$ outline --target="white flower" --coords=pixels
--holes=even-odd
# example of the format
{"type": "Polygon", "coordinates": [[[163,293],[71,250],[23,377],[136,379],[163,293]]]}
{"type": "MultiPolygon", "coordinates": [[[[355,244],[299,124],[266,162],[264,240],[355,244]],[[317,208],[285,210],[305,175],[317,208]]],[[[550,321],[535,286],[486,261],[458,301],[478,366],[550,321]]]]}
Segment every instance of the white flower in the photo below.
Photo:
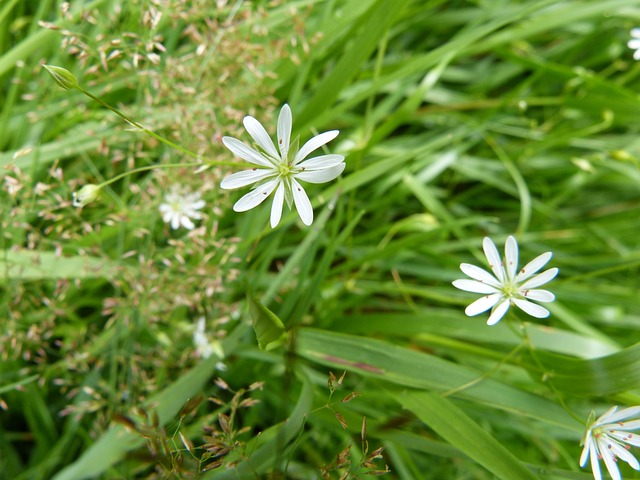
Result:
{"type": "Polygon", "coordinates": [[[293,202],[302,221],[307,226],[313,222],[313,211],[308,196],[298,180],[313,183],[324,183],[334,179],[342,173],[345,167],[344,156],[336,154],[323,155],[305,160],[308,155],[335,138],[339,132],[335,130],[322,133],[310,139],[298,150],[298,139],[291,143],[292,116],[290,107],[285,103],[280,112],[277,125],[278,150],[262,125],[254,117],[246,116],[243,121],[246,130],[253,139],[259,150],[255,149],[232,137],[223,137],[223,144],[236,155],[258,167],[233,174],[221,181],[221,188],[232,189],[254,184],[253,189],[237,201],[233,208],[237,212],[246,211],[260,204],[275,190],[271,211],[270,221],[272,228],[276,228],[281,218],[283,205],[285,198],[290,209],[293,202]]]}
{"type": "Polygon", "coordinates": [[[595,421],[590,422],[581,443],[584,447],[580,459],[580,464],[583,468],[590,456],[592,472],[596,480],[602,480],[599,462],[602,458],[609,473],[613,480],[621,480],[621,476],[616,463],[618,458],[623,460],[636,470],[640,470],[640,465],[637,459],[628,451],[631,445],[640,447],[640,435],[637,436],[629,432],[640,429],[640,418],[624,422],[631,417],[637,417],[640,413],[640,406],[631,407],[619,410],[616,405],[595,421]]]}
{"type": "Polygon", "coordinates": [[[201,219],[202,215],[198,210],[202,209],[205,205],[205,201],[201,199],[200,192],[190,192],[185,190],[179,185],[174,185],[169,193],[165,195],[164,202],[159,207],[164,223],[170,223],[172,229],[176,229],[181,226],[190,230],[194,228],[194,224],[191,219],[201,219]]]}
{"type": "Polygon", "coordinates": [[[635,60],[640,60],[640,28],[635,28],[631,30],[630,34],[633,38],[632,40],[628,41],[627,46],[635,51],[633,55],[635,60]]]}
{"type": "Polygon", "coordinates": [[[469,316],[475,316],[492,308],[492,312],[487,322],[488,325],[493,325],[500,321],[509,309],[510,305],[514,304],[528,314],[537,318],[544,318],[549,316],[549,311],[545,308],[529,301],[550,302],[554,301],[555,297],[550,291],[535,289],[553,279],[558,273],[558,268],[552,268],[540,274],[533,276],[551,259],[552,253],[547,251],[530,262],[516,274],[518,262],[518,246],[514,237],[508,236],[505,246],[505,253],[506,263],[502,261],[495,245],[489,238],[485,237],[483,241],[483,250],[495,277],[485,270],[476,266],[464,263],[460,265],[460,270],[474,280],[463,279],[454,281],[453,285],[459,289],[475,293],[486,294],[468,306],[464,312],[469,316]]]}
{"type": "Polygon", "coordinates": [[[205,359],[210,357],[214,350],[212,345],[207,337],[205,333],[205,322],[206,322],[204,317],[200,317],[197,321],[196,326],[194,330],[193,337],[193,341],[197,351],[200,356],[205,359]]]}

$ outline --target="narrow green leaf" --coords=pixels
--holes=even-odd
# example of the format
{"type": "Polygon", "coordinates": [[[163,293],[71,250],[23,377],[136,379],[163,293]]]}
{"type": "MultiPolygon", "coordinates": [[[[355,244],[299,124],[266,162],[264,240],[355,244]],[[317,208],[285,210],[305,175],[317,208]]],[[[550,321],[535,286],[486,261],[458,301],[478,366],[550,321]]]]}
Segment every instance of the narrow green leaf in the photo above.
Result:
{"type": "Polygon", "coordinates": [[[510,452],[452,402],[448,399],[436,394],[424,392],[404,392],[392,394],[397,401],[412,412],[452,445],[487,469],[499,478],[506,480],[537,480],[535,476],[510,452]]]}

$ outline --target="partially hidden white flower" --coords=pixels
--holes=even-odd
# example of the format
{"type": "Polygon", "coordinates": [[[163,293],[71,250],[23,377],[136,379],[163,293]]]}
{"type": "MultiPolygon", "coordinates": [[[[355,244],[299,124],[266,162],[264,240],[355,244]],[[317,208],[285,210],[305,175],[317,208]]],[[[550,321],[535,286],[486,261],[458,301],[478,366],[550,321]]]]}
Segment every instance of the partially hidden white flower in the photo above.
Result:
{"type": "Polygon", "coordinates": [[[246,116],[243,121],[245,128],[256,144],[257,150],[232,137],[223,137],[223,143],[233,154],[257,166],[251,169],[232,174],[221,182],[221,188],[234,189],[253,184],[253,189],[237,201],[232,209],[237,212],[243,212],[253,208],[262,203],[275,190],[271,211],[270,222],[273,229],[277,226],[281,218],[284,201],[285,199],[289,208],[294,204],[303,223],[308,226],[313,223],[313,211],[310,200],[299,181],[319,184],[333,180],[341,174],[345,168],[344,155],[328,154],[305,160],[309,154],[332,140],[340,133],[336,130],[328,131],[315,136],[298,149],[299,144],[298,139],[291,142],[292,116],[290,107],[285,103],[280,112],[277,124],[278,149],[264,128],[254,117],[246,116]]]}
{"type": "Polygon", "coordinates": [[[505,246],[505,261],[503,262],[494,243],[486,236],[483,241],[483,249],[494,276],[482,268],[470,264],[462,263],[459,269],[473,280],[463,279],[454,281],[453,285],[457,288],[466,291],[485,295],[467,306],[465,313],[469,316],[475,316],[492,308],[487,324],[493,325],[500,321],[513,303],[526,313],[537,318],[544,318],[550,315],[548,309],[529,301],[550,302],[556,300],[552,292],[535,288],[552,280],[558,273],[558,268],[552,268],[534,276],[552,257],[552,252],[545,252],[527,264],[517,273],[518,258],[519,252],[517,242],[513,236],[508,236],[505,246]]]}
{"type": "Polygon", "coordinates": [[[173,185],[170,192],[165,195],[164,202],[159,207],[164,222],[170,224],[172,229],[177,229],[181,226],[190,230],[195,226],[192,219],[198,220],[202,218],[200,211],[205,205],[205,201],[201,199],[200,192],[192,192],[185,190],[181,185],[173,185]]]}
{"type": "Polygon", "coordinates": [[[193,337],[193,341],[197,351],[199,355],[203,358],[209,358],[213,352],[213,347],[208,338],[205,332],[205,328],[206,322],[205,317],[200,317],[197,321],[196,326],[194,330],[193,337]]]}
{"type": "Polygon", "coordinates": [[[602,479],[599,461],[604,460],[606,468],[613,480],[622,480],[617,464],[617,460],[621,459],[630,465],[635,470],[640,470],[640,465],[637,459],[629,452],[630,446],[640,447],[640,435],[635,435],[631,432],[640,429],[640,418],[627,421],[629,418],[640,416],[640,406],[629,407],[618,411],[618,407],[614,406],[596,420],[589,423],[581,443],[584,447],[580,459],[580,464],[583,468],[590,456],[593,476],[597,480],[602,479]]]}
{"type": "Polygon", "coordinates": [[[630,34],[633,40],[629,40],[627,44],[629,48],[635,50],[633,56],[635,60],[640,60],[640,28],[635,28],[630,31],[630,34]]]}
{"type": "MultiPolygon", "coordinates": [[[[216,340],[212,341],[209,339],[206,333],[206,321],[205,317],[199,317],[196,323],[193,334],[193,341],[196,348],[196,353],[205,360],[215,354],[217,358],[224,358],[224,353],[220,342],[216,340]]],[[[224,371],[228,368],[224,362],[221,361],[216,363],[215,368],[220,371],[224,371]]]]}

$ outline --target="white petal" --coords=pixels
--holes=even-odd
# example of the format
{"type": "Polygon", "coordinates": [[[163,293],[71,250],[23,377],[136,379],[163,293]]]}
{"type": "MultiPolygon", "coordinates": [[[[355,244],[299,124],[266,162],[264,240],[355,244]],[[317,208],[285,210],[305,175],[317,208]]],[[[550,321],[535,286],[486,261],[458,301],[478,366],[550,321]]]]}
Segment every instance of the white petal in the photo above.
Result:
{"type": "Polygon", "coordinates": [[[590,447],[590,453],[592,472],[594,476],[594,480],[602,480],[602,478],[599,461],[598,456],[598,449],[595,440],[592,440],[590,447]]]}
{"type": "Polygon", "coordinates": [[[276,174],[273,169],[256,169],[254,170],[248,170],[232,174],[221,182],[220,187],[224,189],[233,189],[243,187],[252,184],[276,174]]]}
{"type": "Polygon", "coordinates": [[[529,300],[533,300],[543,302],[553,302],[555,299],[555,295],[547,290],[526,290],[522,292],[525,297],[529,300]]]}
{"type": "Polygon", "coordinates": [[[633,417],[640,414],[640,406],[629,407],[618,411],[618,406],[612,408],[600,417],[598,419],[596,423],[600,425],[604,424],[615,423],[626,418],[633,417]]]}
{"type": "Polygon", "coordinates": [[[280,182],[279,179],[275,179],[259,186],[242,197],[237,201],[233,208],[234,211],[241,212],[251,209],[263,202],[280,182]]]}
{"type": "Polygon", "coordinates": [[[483,296],[466,307],[465,312],[466,316],[474,316],[484,312],[488,310],[498,303],[503,296],[501,293],[494,293],[496,294],[487,295],[483,296]]]}
{"type": "Polygon", "coordinates": [[[634,52],[633,57],[636,60],[640,60],[640,46],[638,46],[638,49],[634,52]]]}
{"type": "Polygon", "coordinates": [[[640,49],[640,39],[634,39],[627,42],[627,46],[632,49],[637,50],[639,47],[640,49]]]}
{"type": "Polygon", "coordinates": [[[525,300],[515,298],[512,299],[513,303],[526,313],[536,318],[545,318],[549,316],[550,312],[545,308],[541,306],[525,300]]]}
{"type": "Polygon", "coordinates": [[[520,287],[520,289],[529,289],[537,287],[547,283],[558,275],[559,269],[557,268],[552,268],[542,273],[531,278],[523,283],[520,287]]]}
{"type": "Polygon", "coordinates": [[[496,277],[500,282],[504,282],[505,278],[505,273],[504,268],[502,265],[502,261],[495,245],[490,238],[486,237],[483,240],[483,249],[487,259],[493,272],[496,277]]]}
{"type": "Polygon", "coordinates": [[[489,273],[485,270],[472,264],[462,263],[459,268],[468,276],[476,280],[496,287],[500,286],[500,283],[489,273]]]}
{"type": "Polygon", "coordinates": [[[516,275],[517,268],[518,262],[518,254],[519,252],[517,242],[513,236],[509,236],[506,241],[505,246],[506,271],[509,279],[514,279],[516,275]]]}
{"type": "Polygon", "coordinates": [[[344,156],[336,154],[328,154],[312,158],[299,163],[298,167],[304,170],[316,170],[323,169],[335,166],[340,164],[344,162],[344,156]]]}
{"type": "Polygon", "coordinates": [[[232,153],[241,158],[254,164],[266,167],[273,167],[274,163],[252,148],[240,141],[232,137],[223,137],[222,142],[232,153]]]}
{"type": "Polygon", "coordinates": [[[271,212],[270,219],[271,227],[274,228],[278,225],[281,218],[283,206],[284,194],[285,188],[283,182],[279,182],[278,187],[274,195],[271,212]]]}
{"type": "Polygon", "coordinates": [[[324,169],[320,170],[306,171],[295,174],[294,177],[300,180],[305,181],[309,183],[318,184],[325,183],[332,180],[337,178],[344,170],[347,164],[343,163],[338,165],[324,169]]]}
{"type": "Polygon", "coordinates": [[[314,151],[318,148],[324,145],[335,138],[340,132],[336,130],[325,132],[314,137],[307,141],[297,153],[294,160],[294,165],[305,159],[310,153],[314,151]]]}
{"type": "Polygon", "coordinates": [[[608,447],[607,440],[609,439],[604,435],[594,440],[598,443],[598,448],[607,468],[608,471],[613,480],[621,480],[621,476],[615,460],[615,458],[612,452],[608,447]]]}
{"type": "Polygon", "coordinates": [[[618,440],[625,443],[636,446],[640,446],[640,435],[632,435],[627,431],[609,430],[609,435],[618,440]]]}
{"type": "Polygon", "coordinates": [[[631,29],[630,34],[631,36],[636,38],[640,38],[640,28],[636,28],[638,27],[631,29]]]}
{"type": "Polygon", "coordinates": [[[635,470],[640,470],[640,465],[637,459],[626,449],[622,446],[614,441],[610,442],[612,452],[619,458],[623,460],[631,466],[635,470]]]}
{"type": "Polygon", "coordinates": [[[292,125],[292,117],[291,110],[288,104],[284,104],[279,114],[277,126],[277,135],[279,147],[281,154],[281,158],[286,159],[289,147],[292,125]]]}
{"type": "Polygon", "coordinates": [[[192,230],[195,226],[188,216],[184,215],[182,216],[181,217],[181,225],[187,229],[192,230]]]}
{"type": "Polygon", "coordinates": [[[538,271],[550,260],[552,256],[552,252],[545,252],[534,259],[525,265],[520,271],[516,277],[516,282],[521,282],[535,274],[538,271]]]}
{"type": "Polygon", "coordinates": [[[579,463],[581,467],[584,467],[589,456],[592,439],[590,432],[586,434],[583,451],[582,451],[580,459],[580,463],[579,463]]]}
{"type": "Polygon", "coordinates": [[[504,316],[508,310],[510,306],[509,300],[505,299],[495,307],[487,321],[487,325],[493,326],[500,321],[504,316]]]}
{"type": "Polygon", "coordinates": [[[458,289],[474,293],[489,294],[494,293],[498,293],[495,287],[484,283],[473,280],[460,279],[453,281],[453,285],[458,289]]]}
{"type": "Polygon", "coordinates": [[[301,219],[304,224],[308,226],[312,224],[313,220],[313,210],[311,204],[307,195],[303,188],[296,180],[292,178],[291,180],[292,184],[291,186],[295,205],[301,219]]]}
{"type": "Polygon", "coordinates": [[[262,125],[254,118],[250,116],[246,116],[243,120],[243,123],[247,131],[256,143],[267,153],[275,158],[280,158],[270,137],[262,125]]]}

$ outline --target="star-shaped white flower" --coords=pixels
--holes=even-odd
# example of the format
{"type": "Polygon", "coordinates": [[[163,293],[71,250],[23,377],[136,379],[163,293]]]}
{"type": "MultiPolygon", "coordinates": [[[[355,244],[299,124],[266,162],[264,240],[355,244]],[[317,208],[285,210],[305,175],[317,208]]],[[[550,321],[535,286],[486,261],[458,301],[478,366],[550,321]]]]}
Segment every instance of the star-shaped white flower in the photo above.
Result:
{"type": "Polygon", "coordinates": [[[470,304],[464,312],[469,316],[474,316],[491,309],[493,310],[486,324],[493,325],[500,321],[509,309],[510,305],[514,304],[528,314],[537,318],[544,318],[550,315],[548,309],[529,301],[550,302],[555,301],[555,296],[551,292],[534,288],[551,281],[558,273],[558,268],[552,268],[534,276],[552,257],[552,252],[545,252],[530,262],[516,274],[517,270],[519,252],[517,242],[513,236],[508,236],[505,246],[505,263],[501,258],[494,243],[486,236],[483,241],[483,249],[495,277],[482,268],[469,264],[464,263],[460,265],[460,270],[474,280],[463,279],[454,281],[453,285],[457,288],[465,291],[484,294],[484,296],[470,304]]]}
{"type": "Polygon", "coordinates": [[[308,226],[313,222],[313,210],[309,199],[299,180],[311,183],[324,183],[334,179],[342,173],[345,167],[344,156],[336,154],[323,155],[305,160],[308,155],[335,138],[340,133],[336,130],[322,133],[312,138],[298,150],[298,139],[291,143],[292,116],[290,107],[285,103],[280,112],[277,125],[278,150],[262,125],[254,117],[246,116],[243,121],[246,130],[253,139],[259,150],[255,149],[232,137],[223,137],[223,143],[233,154],[257,166],[251,169],[233,174],[221,181],[221,188],[232,189],[254,184],[253,189],[237,201],[233,208],[237,212],[247,211],[263,202],[275,190],[271,211],[270,221],[272,228],[276,228],[281,218],[285,198],[289,209],[294,204],[303,223],[308,226]]]}
{"type": "Polygon", "coordinates": [[[640,447],[640,435],[635,435],[631,432],[640,429],[640,417],[626,422],[630,418],[640,416],[640,406],[631,407],[619,410],[616,405],[595,421],[590,422],[581,443],[584,447],[581,455],[580,462],[581,467],[585,466],[590,456],[592,470],[595,480],[602,480],[599,459],[604,460],[606,468],[613,480],[621,480],[621,476],[616,463],[618,458],[623,460],[636,470],[640,470],[640,465],[637,459],[628,451],[631,445],[640,447]]]}
{"type": "Polygon", "coordinates": [[[635,28],[631,30],[630,34],[632,38],[627,44],[629,48],[635,50],[633,56],[635,60],[640,60],[640,28],[635,28]]]}
{"type": "Polygon", "coordinates": [[[205,201],[201,199],[200,193],[187,191],[180,185],[174,185],[169,193],[165,194],[164,201],[159,207],[164,222],[170,224],[172,229],[177,229],[181,226],[190,230],[195,226],[192,219],[200,220],[202,216],[199,210],[205,206],[205,201]]]}

